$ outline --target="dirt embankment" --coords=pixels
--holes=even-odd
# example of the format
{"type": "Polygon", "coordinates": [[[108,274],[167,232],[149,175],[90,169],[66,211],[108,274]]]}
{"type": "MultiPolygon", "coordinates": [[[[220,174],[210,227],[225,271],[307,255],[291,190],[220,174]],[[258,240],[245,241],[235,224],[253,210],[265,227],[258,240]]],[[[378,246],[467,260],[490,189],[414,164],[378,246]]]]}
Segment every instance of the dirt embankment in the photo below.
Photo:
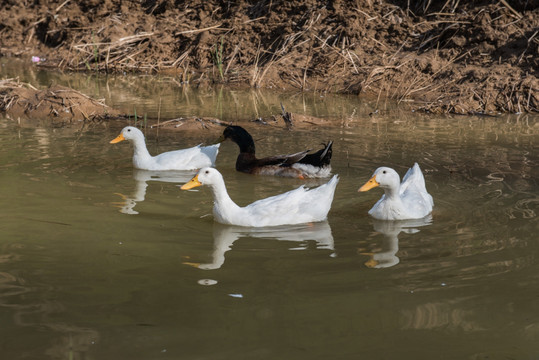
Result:
{"type": "Polygon", "coordinates": [[[450,0],[437,1],[375,0],[220,1],[216,0],[146,0],[142,1],[108,0],[4,0],[0,14],[0,56],[40,56],[39,65],[86,71],[103,71],[166,72],[178,77],[178,81],[195,85],[212,83],[331,92],[366,93],[412,103],[415,108],[435,112],[475,113],[539,111],[539,0],[466,1],[450,0]]]}
{"type": "Polygon", "coordinates": [[[80,120],[102,120],[111,117],[118,117],[123,116],[115,110],[109,107],[102,101],[96,100],[89,97],[76,90],[57,85],[53,85],[47,89],[38,89],[29,84],[10,79],[0,80],[0,111],[7,112],[13,119],[23,119],[29,116],[38,119],[50,119],[50,123],[54,126],[60,126],[80,120]]]}

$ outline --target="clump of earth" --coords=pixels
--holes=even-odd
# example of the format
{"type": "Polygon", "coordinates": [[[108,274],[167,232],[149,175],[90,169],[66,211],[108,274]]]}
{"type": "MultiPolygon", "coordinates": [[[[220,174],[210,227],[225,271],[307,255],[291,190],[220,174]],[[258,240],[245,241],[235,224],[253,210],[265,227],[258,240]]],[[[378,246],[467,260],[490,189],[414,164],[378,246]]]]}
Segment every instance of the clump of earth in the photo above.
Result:
{"type": "Polygon", "coordinates": [[[9,79],[0,81],[0,110],[8,113],[10,117],[17,119],[24,119],[30,116],[39,119],[51,119],[51,124],[59,126],[79,120],[95,120],[121,116],[117,111],[109,107],[102,101],[96,100],[89,97],[80,92],[70,88],[58,85],[52,86],[46,89],[38,89],[29,84],[9,79]]]}
{"type": "Polygon", "coordinates": [[[178,82],[198,86],[222,83],[232,86],[247,86],[291,90],[363,94],[405,102],[416,109],[430,112],[455,113],[539,112],[539,0],[470,1],[446,0],[441,1],[321,0],[276,1],[160,0],[129,1],[113,0],[4,0],[0,14],[0,56],[39,57],[34,59],[39,66],[79,71],[166,73],[176,77],[178,82]]]}

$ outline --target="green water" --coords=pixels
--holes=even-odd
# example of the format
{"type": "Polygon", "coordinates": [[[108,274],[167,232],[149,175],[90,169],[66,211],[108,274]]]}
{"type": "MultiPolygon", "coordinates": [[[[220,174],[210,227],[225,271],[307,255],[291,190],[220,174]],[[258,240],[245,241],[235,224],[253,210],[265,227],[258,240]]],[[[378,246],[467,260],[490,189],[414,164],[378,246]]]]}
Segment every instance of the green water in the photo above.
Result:
{"type": "MultiPolygon", "coordinates": [[[[153,173],[133,171],[130,160],[132,149],[127,143],[109,144],[124,124],[55,128],[40,125],[23,127],[13,120],[0,118],[0,324],[0,353],[3,359],[510,359],[539,359],[539,169],[539,118],[527,115],[491,118],[427,116],[394,109],[369,117],[376,104],[353,97],[299,95],[213,90],[183,90],[164,79],[83,77],[79,75],[44,73],[31,69],[19,73],[45,85],[51,81],[66,84],[93,96],[106,98],[109,105],[155,114],[159,107],[166,116],[205,115],[250,126],[260,155],[300,151],[334,139],[333,172],[341,176],[327,222],[269,229],[249,229],[215,224],[211,215],[212,199],[208,188],[183,193],[179,188],[193,173],[153,173]],[[367,212],[382,194],[376,189],[361,194],[357,190],[379,165],[392,166],[402,175],[415,162],[419,162],[436,206],[429,222],[383,222],[371,220],[367,212]],[[281,101],[293,112],[334,119],[336,126],[293,130],[252,125],[248,119],[278,113],[281,101]]],[[[223,174],[231,197],[241,205],[303,185],[301,180],[255,177],[235,172],[236,145],[224,142],[216,166],[223,174]]],[[[147,130],[149,149],[153,153],[197,145],[203,135],[178,132],[166,136],[147,130]]]]}

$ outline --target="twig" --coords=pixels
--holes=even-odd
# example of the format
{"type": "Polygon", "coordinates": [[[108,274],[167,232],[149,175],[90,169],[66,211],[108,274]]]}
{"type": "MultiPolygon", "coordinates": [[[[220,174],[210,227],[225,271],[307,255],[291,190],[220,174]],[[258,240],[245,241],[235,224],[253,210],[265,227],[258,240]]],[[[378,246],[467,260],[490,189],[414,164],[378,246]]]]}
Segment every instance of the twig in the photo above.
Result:
{"type": "Polygon", "coordinates": [[[191,34],[205,31],[218,28],[222,26],[222,24],[218,24],[210,27],[199,29],[188,30],[179,32],[177,32],[173,35],[187,34],[191,34]]]}
{"type": "Polygon", "coordinates": [[[292,120],[292,114],[288,112],[286,112],[282,102],[280,103],[282,111],[282,116],[288,130],[290,130],[291,129],[293,125],[292,120]]]}
{"type": "Polygon", "coordinates": [[[347,52],[354,69],[357,75],[358,73],[359,75],[359,72],[351,55],[350,50],[347,49],[347,52]]]}
{"type": "MultiPolygon", "coordinates": [[[[302,89],[305,90],[305,85],[307,76],[308,64],[310,60],[312,49],[312,40],[311,42],[305,63],[303,75],[303,80],[302,89]]],[[[283,109],[284,111],[284,108],[283,109]]]]}
{"type": "Polygon", "coordinates": [[[529,46],[531,42],[534,38],[539,32],[539,30],[538,30],[527,40],[527,44],[526,48],[522,53],[519,58],[517,62],[517,64],[519,64],[523,58],[526,52],[529,48],[529,46]]]}
{"type": "Polygon", "coordinates": [[[147,32],[139,34],[125,37],[113,42],[93,43],[88,43],[84,44],[74,45],[73,48],[80,50],[89,46],[93,47],[94,46],[101,46],[105,45],[114,46],[120,46],[140,41],[141,39],[145,39],[150,37],[154,35],[154,33],[145,33],[147,32]]]}
{"type": "Polygon", "coordinates": [[[374,17],[363,11],[358,8],[355,9],[355,10],[367,17],[367,21],[371,21],[377,18],[379,16],[374,16],[374,17]]]}
{"type": "Polygon", "coordinates": [[[522,15],[508,4],[506,0],[500,0],[501,3],[517,16],[519,19],[522,18],[522,15]]]}
{"type": "Polygon", "coordinates": [[[263,17],[259,17],[257,18],[244,21],[244,24],[251,23],[249,22],[254,22],[260,20],[266,19],[266,16],[261,16],[263,17]]]}
{"type": "Polygon", "coordinates": [[[157,129],[156,136],[158,142],[159,140],[159,135],[160,119],[161,103],[162,99],[160,96],[159,101],[158,111],[157,124],[157,129]]]}
{"type": "Polygon", "coordinates": [[[238,45],[236,45],[232,54],[229,59],[227,66],[225,69],[224,74],[227,74],[230,66],[231,66],[232,62],[239,50],[239,49],[238,45]]]}
{"type": "Polygon", "coordinates": [[[186,59],[189,54],[191,50],[187,50],[174,61],[171,66],[174,67],[176,67],[186,59]]]}
{"type": "Polygon", "coordinates": [[[65,1],[55,9],[55,13],[57,13],[61,8],[67,4],[70,0],[67,0],[65,1]]]}

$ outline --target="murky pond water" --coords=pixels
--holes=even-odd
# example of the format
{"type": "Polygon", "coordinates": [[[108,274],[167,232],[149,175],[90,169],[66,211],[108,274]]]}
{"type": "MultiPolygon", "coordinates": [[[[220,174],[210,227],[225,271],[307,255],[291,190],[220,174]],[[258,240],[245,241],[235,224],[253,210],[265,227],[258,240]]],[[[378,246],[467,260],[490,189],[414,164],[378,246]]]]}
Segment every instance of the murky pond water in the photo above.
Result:
{"type": "MultiPolygon", "coordinates": [[[[208,188],[183,193],[177,186],[189,179],[192,173],[152,173],[132,170],[130,145],[108,143],[123,125],[56,128],[18,125],[16,121],[0,118],[0,220],[0,351],[3,359],[358,359],[539,359],[539,185],[538,118],[526,115],[491,118],[469,117],[438,117],[391,111],[386,115],[368,116],[374,105],[355,98],[276,95],[272,93],[180,90],[167,83],[126,77],[107,79],[37,73],[38,82],[59,81],[76,88],[125,108],[146,106],[145,111],[155,113],[159,99],[144,94],[160,93],[162,112],[171,116],[191,113],[243,121],[277,110],[283,100],[290,111],[335,118],[339,126],[289,131],[261,126],[253,132],[261,155],[298,151],[334,139],[333,171],[341,177],[327,223],[252,229],[215,224],[211,215],[212,200],[208,188]],[[366,213],[382,194],[376,189],[364,194],[356,191],[380,164],[394,167],[401,175],[417,160],[436,204],[430,221],[398,222],[375,221],[366,213]]],[[[224,142],[217,163],[232,198],[241,205],[300,186],[300,180],[248,176],[234,171],[236,145],[224,142]]],[[[147,130],[149,149],[154,153],[199,144],[201,135],[177,133],[157,139],[154,131],[147,130]]]]}

